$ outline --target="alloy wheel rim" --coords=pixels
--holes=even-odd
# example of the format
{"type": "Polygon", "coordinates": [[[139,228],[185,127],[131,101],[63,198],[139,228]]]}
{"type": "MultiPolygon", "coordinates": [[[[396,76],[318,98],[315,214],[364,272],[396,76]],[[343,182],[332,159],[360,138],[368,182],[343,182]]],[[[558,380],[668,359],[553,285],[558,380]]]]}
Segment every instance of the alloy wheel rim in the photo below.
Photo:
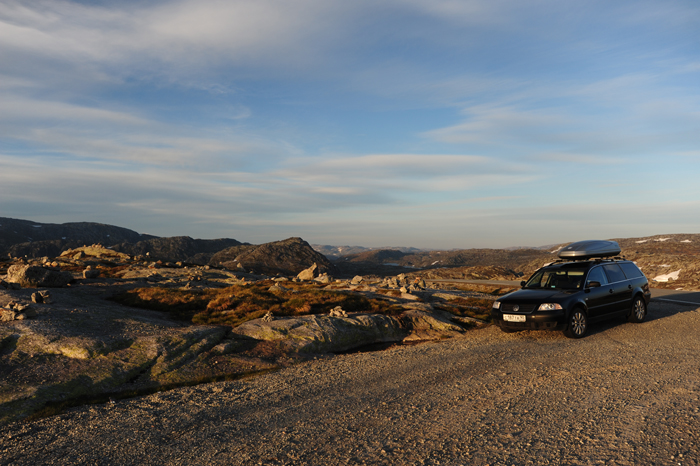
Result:
{"type": "Polygon", "coordinates": [[[586,324],[585,316],[581,312],[577,312],[574,316],[572,320],[572,326],[573,330],[576,335],[581,335],[585,332],[586,324]]]}
{"type": "Polygon", "coordinates": [[[637,300],[635,303],[635,312],[637,319],[641,320],[644,316],[644,306],[641,300],[637,300]]]}

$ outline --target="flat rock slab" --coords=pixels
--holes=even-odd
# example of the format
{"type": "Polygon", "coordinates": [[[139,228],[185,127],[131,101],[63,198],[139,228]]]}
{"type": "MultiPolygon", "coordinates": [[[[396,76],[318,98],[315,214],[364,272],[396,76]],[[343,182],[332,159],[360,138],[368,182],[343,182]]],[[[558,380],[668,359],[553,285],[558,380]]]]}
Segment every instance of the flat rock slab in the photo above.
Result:
{"type": "Polygon", "coordinates": [[[428,312],[430,306],[417,304],[415,309],[408,309],[399,316],[389,316],[377,314],[351,314],[346,317],[336,317],[328,315],[314,315],[285,318],[277,318],[271,321],[256,319],[245,323],[234,329],[233,333],[260,340],[280,340],[291,351],[322,353],[341,352],[367,345],[385,342],[432,340],[454,336],[464,331],[463,327],[451,322],[449,314],[438,312],[428,312]]]}
{"type": "Polygon", "coordinates": [[[282,340],[284,345],[292,351],[322,353],[344,351],[366,345],[383,342],[401,341],[408,333],[400,320],[390,316],[371,314],[353,314],[346,317],[332,317],[328,315],[313,315],[290,318],[278,318],[269,322],[262,319],[256,319],[245,323],[234,329],[234,333],[261,340],[282,340]]]}

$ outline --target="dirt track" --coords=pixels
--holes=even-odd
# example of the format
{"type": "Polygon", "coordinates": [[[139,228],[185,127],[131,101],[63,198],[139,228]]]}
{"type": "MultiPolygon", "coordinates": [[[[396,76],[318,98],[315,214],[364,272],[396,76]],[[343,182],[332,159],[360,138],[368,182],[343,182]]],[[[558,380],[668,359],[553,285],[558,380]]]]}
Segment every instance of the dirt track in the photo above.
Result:
{"type": "Polygon", "coordinates": [[[78,408],[66,414],[30,423],[18,423],[0,428],[0,464],[465,464],[516,465],[535,464],[700,465],[700,309],[652,301],[649,320],[639,325],[616,322],[591,327],[592,333],[583,340],[570,340],[555,332],[526,332],[505,335],[494,327],[468,332],[463,338],[378,352],[327,357],[255,378],[197,386],[111,404],[78,408]]]}

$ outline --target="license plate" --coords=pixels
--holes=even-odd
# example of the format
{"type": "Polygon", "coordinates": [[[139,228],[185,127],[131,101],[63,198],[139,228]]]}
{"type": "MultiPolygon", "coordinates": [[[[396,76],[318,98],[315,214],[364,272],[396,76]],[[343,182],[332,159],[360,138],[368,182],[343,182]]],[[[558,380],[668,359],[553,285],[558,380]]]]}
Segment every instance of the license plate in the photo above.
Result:
{"type": "Polygon", "coordinates": [[[503,319],[504,321],[513,322],[526,322],[526,316],[524,315],[518,315],[505,314],[503,315],[503,319]]]}

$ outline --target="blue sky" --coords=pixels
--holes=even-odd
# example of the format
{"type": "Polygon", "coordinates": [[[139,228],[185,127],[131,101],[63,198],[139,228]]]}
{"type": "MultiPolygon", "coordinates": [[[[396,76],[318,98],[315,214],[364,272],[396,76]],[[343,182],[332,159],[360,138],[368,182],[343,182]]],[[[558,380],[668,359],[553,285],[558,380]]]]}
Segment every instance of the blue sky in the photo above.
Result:
{"type": "Polygon", "coordinates": [[[299,235],[311,243],[448,248],[534,246],[575,240],[700,232],[700,2],[690,1],[356,0],[351,2],[330,0],[32,1],[0,0],[0,216],[54,223],[95,220],[161,236],[228,237],[257,244],[299,235]]]}

